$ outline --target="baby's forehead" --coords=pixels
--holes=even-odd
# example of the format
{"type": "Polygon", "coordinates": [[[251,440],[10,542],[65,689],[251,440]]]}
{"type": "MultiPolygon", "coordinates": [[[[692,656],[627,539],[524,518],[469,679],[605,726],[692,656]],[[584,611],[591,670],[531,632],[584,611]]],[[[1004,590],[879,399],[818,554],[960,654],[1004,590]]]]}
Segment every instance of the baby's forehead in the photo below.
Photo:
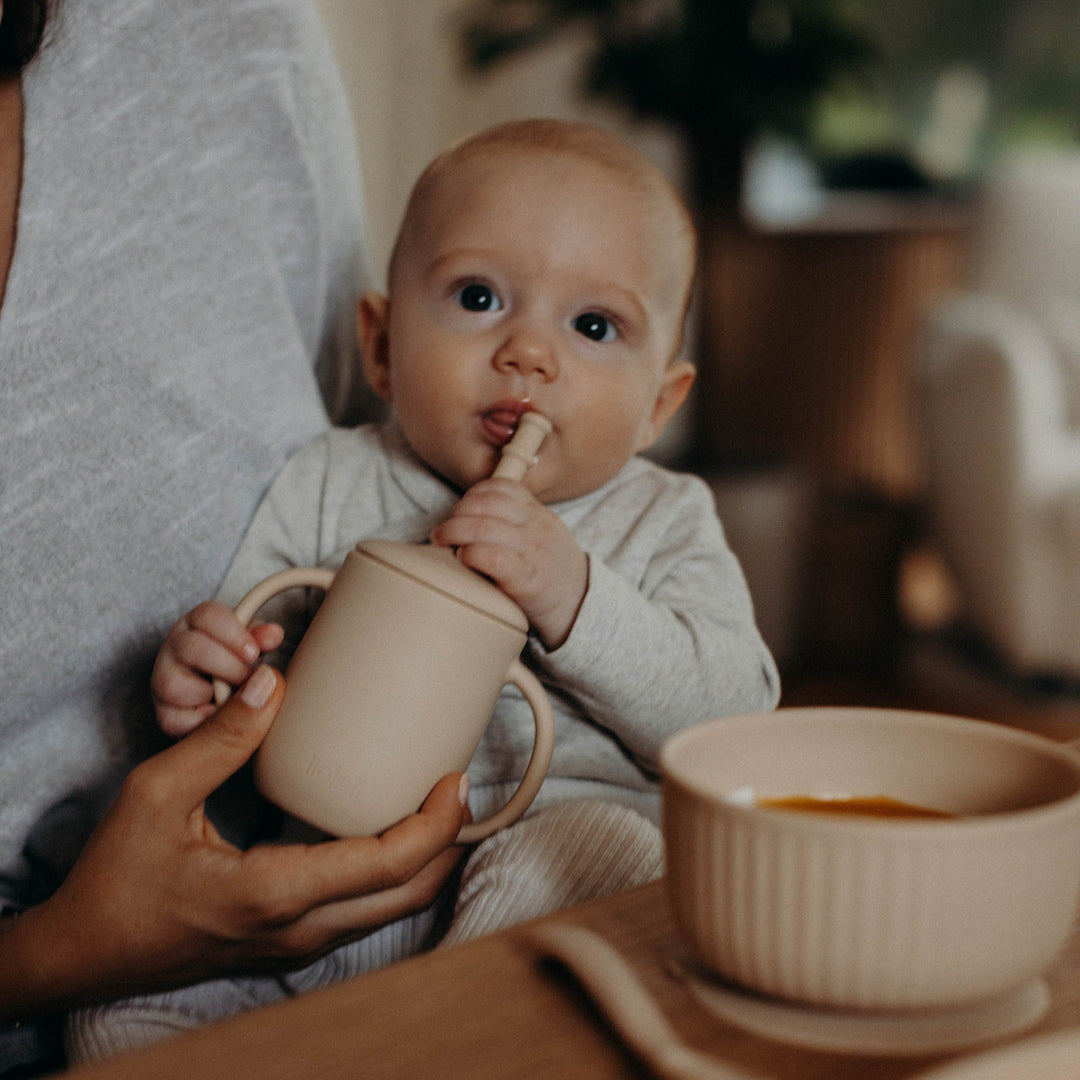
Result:
{"type": "MultiPolygon", "coordinates": [[[[655,249],[665,249],[692,276],[695,253],[694,229],[680,197],[659,170],[633,152],[623,152],[623,147],[553,147],[516,142],[467,144],[443,155],[424,174],[412,192],[401,235],[422,248],[442,222],[452,221],[457,213],[485,207],[487,201],[514,200],[519,189],[532,189],[527,198],[536,198],[535,189],[569,215],[582,212],[569,193],[601,200],[609,199],[632,208],[625,216],[626,228],[641,232],[643,240],[655,249]]],[[[520,208],[529,210],[525,195],[520,208]]]]}
{"type": "MultiPolygon", "coordinates": [[[[417,210],[442,199],[453,200],[455,193],[483,194],[485,188],[493,191],[537,175],[549,178],[562,178],[639,201],[643,211],[680,213],[680,199],[661,176],[653,175],[632,157],[575,148],[554,148],[513,143],[462,148],[446,157],[417,187],[414,196],[417,210]]],[[[558,189],[551,189],[551,198],[559,198],[558,189]]]]}

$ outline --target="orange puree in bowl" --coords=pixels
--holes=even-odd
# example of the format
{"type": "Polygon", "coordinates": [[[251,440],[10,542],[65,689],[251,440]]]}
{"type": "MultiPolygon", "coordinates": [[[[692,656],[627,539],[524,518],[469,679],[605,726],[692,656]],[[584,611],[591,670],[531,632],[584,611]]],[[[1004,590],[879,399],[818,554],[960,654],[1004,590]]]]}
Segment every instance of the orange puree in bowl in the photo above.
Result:
{"type": "Polygon", "coordinates": [[[887,796],[854,796],[822,797],[807,795],[794,795],[781,797],[756,799],[756,805],[767,808],[834,814],[855,815],[888,818],[915,818],[950,819],[958,816],[948,812],[907,803],[887,796]]]}

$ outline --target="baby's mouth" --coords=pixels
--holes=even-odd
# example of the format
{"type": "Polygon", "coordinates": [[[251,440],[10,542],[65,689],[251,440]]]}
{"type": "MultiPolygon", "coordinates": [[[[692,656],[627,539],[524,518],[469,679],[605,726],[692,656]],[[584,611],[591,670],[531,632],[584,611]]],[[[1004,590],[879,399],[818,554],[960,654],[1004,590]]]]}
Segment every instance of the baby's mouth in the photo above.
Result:
{"type": "Polygon", "coordinates": [[[532,407],[526,402],[501,402],[480,413],[481,425],[485,432],[495,445],[501,447],[510,441],[516,431],[521,416],[532,407]]]}

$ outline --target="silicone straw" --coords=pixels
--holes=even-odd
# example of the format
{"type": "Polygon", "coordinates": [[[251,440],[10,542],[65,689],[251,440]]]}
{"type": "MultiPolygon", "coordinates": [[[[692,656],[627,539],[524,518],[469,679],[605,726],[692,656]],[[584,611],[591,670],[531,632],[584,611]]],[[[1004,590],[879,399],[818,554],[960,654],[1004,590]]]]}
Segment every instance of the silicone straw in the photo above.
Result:
{"type": "Polygon", "coordinates": [[[552,423],[540,413],[532,411],[521,414],[516,431],[511,439],[504,447],[499,461],[492,475],[495,477],[521,481],[529,467],[535,463],[537,452],[544,439],[552,430],[552,423]]]}

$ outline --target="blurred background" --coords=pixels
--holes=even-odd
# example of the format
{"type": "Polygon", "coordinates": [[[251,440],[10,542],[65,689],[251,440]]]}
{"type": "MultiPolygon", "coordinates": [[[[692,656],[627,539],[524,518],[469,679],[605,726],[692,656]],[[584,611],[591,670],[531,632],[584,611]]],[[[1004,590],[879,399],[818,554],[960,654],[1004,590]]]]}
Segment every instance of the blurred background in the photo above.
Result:
{"type": "Polygon", "coordinates": [[[410,185],[428,160],[449,142],[490,123],[536,114],[586,119],[617,130],[662,167],[685,194],[702,230],[702,267],[690,349],[700,373],[692,401],[657,452],[666,463],[700,472],[713,487],[730,542],[743,561],[763,631],[782,667],[785,704],[853,702],[935,709],[1022,724],[1059,737],[1080,737],[1080,635],[1072,630],[1080,599],[1080,76],[1080,4],[1072,0],[399,0],[318,0],[350,95],[366,187],[372,275],[380,282],[410,185]]]}

